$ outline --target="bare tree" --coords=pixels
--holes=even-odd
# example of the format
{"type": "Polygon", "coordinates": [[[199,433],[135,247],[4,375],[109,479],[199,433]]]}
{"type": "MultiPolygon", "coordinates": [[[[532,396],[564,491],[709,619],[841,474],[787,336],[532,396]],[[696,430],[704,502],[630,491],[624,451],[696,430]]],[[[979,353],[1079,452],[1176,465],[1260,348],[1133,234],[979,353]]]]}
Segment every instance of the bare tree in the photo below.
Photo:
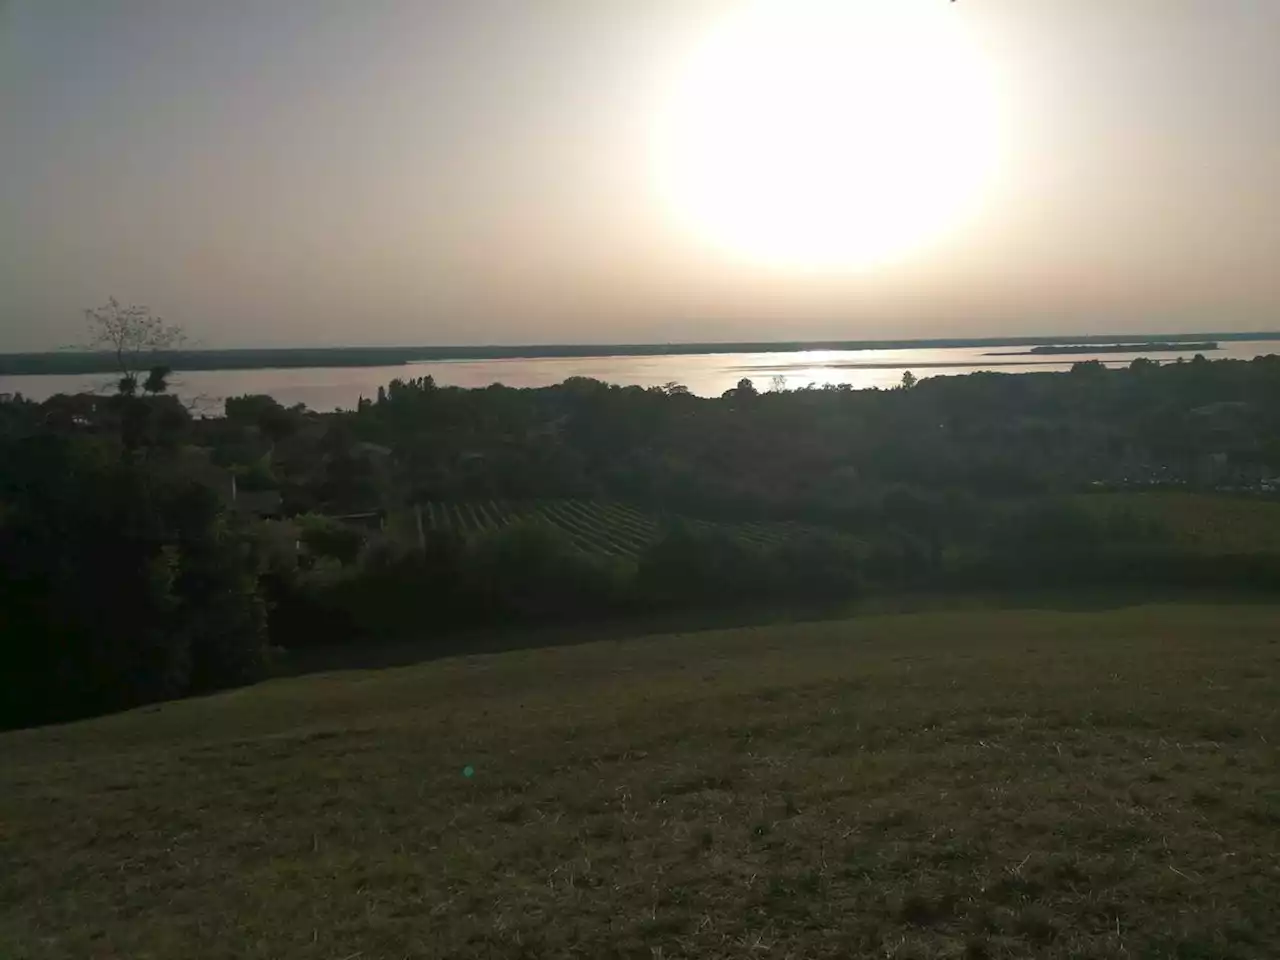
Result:
{"type": "Polygon", "coordinates": [[[85,311],[90,347],[107,351],[114,355],[119,372],[118,391],[124,395],[135,395],[140,385],[140,376],[145,370],[149,374],[140,386],[149,393],[160,393],[167,389],[168,366],[160,362],[164,352],[179,347],[187,338],[182,328],[154,315],[148,307],[139,305],[122,306],[115,298],[110,298],[105,305],[85,311]]]}

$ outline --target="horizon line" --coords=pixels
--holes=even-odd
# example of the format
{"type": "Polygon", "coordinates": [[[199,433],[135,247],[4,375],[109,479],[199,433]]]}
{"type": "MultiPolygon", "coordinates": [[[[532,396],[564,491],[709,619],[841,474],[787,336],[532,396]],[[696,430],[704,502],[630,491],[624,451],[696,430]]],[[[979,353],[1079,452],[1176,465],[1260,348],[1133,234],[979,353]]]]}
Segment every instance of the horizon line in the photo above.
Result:
{"type": "MultiPolygon", "coordinates": [[[[190,354],[367,351],[504,351],[525,350],[550,351],[673,349],[703,352],[700,348],[762,347],[782,351],[795,351],[807,348],[871,349],[902,344],[931,346],[1085,344],[1145,344],[1153,342],[1224,339],[1233,340],[1280,339],[1280,329],[1182,332],[1144,332],[1093,334],[1043,334],[1000,336],[918,337],[862,339],[736,340],[573,341],[418,344],[391,343],[383,344],[296,344],[290,345],[192,346],[156,351],[161,354],[184,355],[190,354]]],[[[0,350],[0,358],[61,356],[66,357],[89,357],[110,354],[109,350],[95,350],[72,345],[30,350],[0,350]]],[[[609,354],[588,353],[583,356],[605,356],[609,354]]]]}

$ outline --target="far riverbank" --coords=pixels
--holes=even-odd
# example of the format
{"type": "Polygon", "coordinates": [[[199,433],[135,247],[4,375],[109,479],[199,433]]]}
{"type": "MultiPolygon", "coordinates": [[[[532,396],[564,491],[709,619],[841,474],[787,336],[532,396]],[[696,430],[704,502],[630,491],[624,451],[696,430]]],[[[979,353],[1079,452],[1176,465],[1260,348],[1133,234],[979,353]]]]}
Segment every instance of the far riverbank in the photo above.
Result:
{"type": "MultiPolygon", "coordinates": [[[[1132,334],[1063,337],[947,338],[942,339],[634,344],[488,345],[362,347],[322,347],[184,350],[166,352],[164,362],[177,371],[195,371],[364,367],[378,367],[450,361],[698,356],[703,355],[804,353],[818,351],[895,351],[1006,347],[1029,347],[1031,353],[1066,352],[1046,350],[1068,344],[1077,352],[1131,352],[1149,349],[1146,344],[1136,343],[1132,334]]],[[[117,371],[115,356],[107,352],[55,351],[0,354],[0,377],[37,375],[108,374],[117,371]]],[[[1253,341],[1280,340],[1280,332],[1151,334],[1148,343],[1196,345],[1205,341],[1253,341]]]]}

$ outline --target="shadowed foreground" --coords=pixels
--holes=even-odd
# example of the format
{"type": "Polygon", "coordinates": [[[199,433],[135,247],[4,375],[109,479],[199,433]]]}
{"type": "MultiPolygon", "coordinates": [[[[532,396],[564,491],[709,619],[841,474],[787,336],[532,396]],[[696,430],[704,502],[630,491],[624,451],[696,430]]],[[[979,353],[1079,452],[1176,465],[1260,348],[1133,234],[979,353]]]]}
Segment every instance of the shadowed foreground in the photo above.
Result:
{"type": "Polygon", "coordinates": [[[1163,606],[1090,613],[1012,611],[882,616],[843,622],[731,630],[450,660],[408,668],[298,678],[74,725],[0,735],[0,956],[11,957],[584,957],[1260,957],[1280,955],[1280,608],[1163,606]]]}

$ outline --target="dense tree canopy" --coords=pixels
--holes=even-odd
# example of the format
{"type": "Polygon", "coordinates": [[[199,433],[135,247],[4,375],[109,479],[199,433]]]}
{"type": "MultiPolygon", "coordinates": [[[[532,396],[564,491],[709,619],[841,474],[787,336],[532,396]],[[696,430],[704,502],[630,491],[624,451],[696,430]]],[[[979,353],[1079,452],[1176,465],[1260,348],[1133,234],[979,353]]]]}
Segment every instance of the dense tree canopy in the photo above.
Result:
{"type": "Polygon", "coordinates": [[[1098,490],[1176,488],[1223,496],[1274,498],[1280,462],[1280,357],[1212,362],[1198,358],[1165,365],[1139,360],[1123,371],[1081,362],[1068,373],[905,378],[896,390],[758,389],[746,379],[717,399],[695,397],[677,384],[643,390],[579,378],[541,389],[439,387],[430,377],[393,382],[354,411],[320,414],[258,396],[229,399],[225,418],[193,418],[167,391],[163,368],[112,396],[61,396],[39,403],[0,399],[0,694],[10,723],[64,719],[248,680],[260,673],[268,648],[404,637],[428,643],[464,625],[560,621],[682,607],[845,601],[868,590],[969,589],[1131,582],[1278,588],[1280,569],[1271,552],[1205,557],[1159,521],[1080,496],[1098,490]],[[456,534],[423,523],[424,504],[545,500],[625,504],[654,520],[656,534],[635,553],[585,553],[573,530],[530,523],[456,534]],[[732,524],[786,522],[803,532],[777,541],[742,539],[732,524]]]}

